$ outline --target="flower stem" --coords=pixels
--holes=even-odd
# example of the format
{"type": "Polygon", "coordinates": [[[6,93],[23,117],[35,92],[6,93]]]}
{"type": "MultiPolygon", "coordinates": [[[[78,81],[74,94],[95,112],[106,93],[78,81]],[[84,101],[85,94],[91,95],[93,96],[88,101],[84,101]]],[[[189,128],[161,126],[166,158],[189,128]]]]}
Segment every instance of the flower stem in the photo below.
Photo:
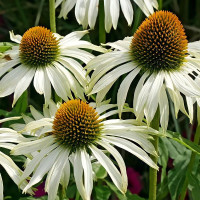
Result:
{"type": "Polygon", "coordinates": [[[163,0],[158,0],[159,8],[157,9],[162,10],[162,8],[163,0]]]}
{"type": "Polygon", "coordinates": [[[99,43],[102,44],[100,43],[105,43],[106,41],[106,35],[104,21],[104,7],[103,0],[100,0],[99,5],[99,43]]]}
{"type": "MultiPolygon", "coordinates": [[[[183,186],[180,197],[180,200],[184,200],[185,198],[188,186],[188,182],[189,182],[188,178],[192,171],[195,159],[196,153],[194,152],[192,152],[189,164],[188,163],[187,173],[186,171],[186,176],[183,186]]],[[[195,135],[194,140],[194,144],[198,144],[197,145],[199,144],[200,136],[200,108],[197,104],[197,112],[198,124],[197,126],[195,135]]]]}
{"type": "MultiPolygon", "coordinates": [[[[150,168],[149,173],[149,200],[156,200],[157,181],[157,170],[153,168],[150,168]]],[[[158,130],[159,130],[159,122],[160,118],[159,109],[157,109],[156,113],[150,125],[153,129],[158,130]]],[[[158,146],[159,140],[158,136],[154,136],[154,140],[152,142],[155,148],[155,150],[158,154],[158,146]]],[[[158,161],[158,158],[152,155],[151,154],[151,158],[155,163],[156,165],[158,161]]]]}
{"type": "Polygon", "coordinates": [[[56,27],[55,12],[55,0],[49,0],[49,7],[50,21],[50,28],[52,32],[56,33],[56,27]]]}
{"type": "Polygon", "coordinates": [[[64,200],[66,197],[66,193],[65,188],[61,185],[60,184],[59,191],[59,200],[64,200]]]}
{"type": "Polygon", "coordinates": [[[75,200],[79,200],[80,199],[80,195],[77,189],[75,200]]]}

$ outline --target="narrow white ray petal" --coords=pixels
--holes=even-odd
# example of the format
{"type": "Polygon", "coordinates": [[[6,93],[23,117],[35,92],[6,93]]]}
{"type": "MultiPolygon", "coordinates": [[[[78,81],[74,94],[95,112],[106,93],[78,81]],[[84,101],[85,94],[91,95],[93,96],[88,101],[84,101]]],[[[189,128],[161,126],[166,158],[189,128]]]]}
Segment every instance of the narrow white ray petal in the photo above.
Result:
{"type": "Polygon", "coordinates": [[[84,0],[77,0],[77,2],[75,8],[75,15],[77,20],[79,24],[82,24],[82,22],[86,14],[86,1],[84,0]]]}
{"type": "Polygon", "coordinates": [[[158,167],[152,160],[144,150],[143,150],[133,143],[132,143],[127,140],[120,138],[108,136],[105,136],[104,139],[105,140],[108,142],[113,144],[129,152],[137,157],[143,161],[151,167],[157,169],[158,171],[158,167]]]}
{"type": "Polygon", "coordinates": [[[25,155],[39,150],[42,148],[43,148],[47,147],[54,143],[54,140],[52,136],[47,136],[49,137],[45,137],[41,139],[29,142],[24,142],[23,144],[23,142],[19,144],[15,147],[11,153],[14,155],[23,155],[21,154],[25,155]]]}
{"type": "MultiPolygon", "coordinates": [[[[119,65],[123,65],[125,62],[130,61],[130,56],[124,53],[120,52],[119,53],[112,57],[108,59],[105,58],[105,60],[98,60],[98,58],[93,59],[99,61],[96,67],[98,67],[93,73],[91,79],[90,85],[89,86],[89,90],[91,90],[97,81],[110,70],[119,65]]],[[[133,63],[133,70],[135,66],[133,63]]],[[[109,55],[112,56],[112,55],[113,54],[109,55]]],[[[119,67],[115,68],[117,69],[119,67]]]]}
{"type": "Polygon", "coordinates": [[[109,33],[112,27],[112,20],[110,12],[110,0],[104,0],[104,7],[105,19],[104,17],[105,21],[105,29],[107,33],[109,33]]]}
{"type": "Polygon", "coordinates": [[[149,96],[146,103],[144,110],[145,115],[147,120],[147,124],[150,125],[150,123],[152,120],[155,114],[158,107],[158,99],[160,95],[160,91],[163,84],[163,74],[159,73],[156,76],[150,89],[149,96]]]}
{"type": "Polygon", "coordinates": [[[186,100],[188,109],[189,113],[188,111],[189,115],[190,122],[191,124],[193,120],[194,110],[193,112],[194,108],[193,110],[194,105],[193,107],[194,101],[191,97],[187,97],[186,95],[186,100]]]}
{"type": "Polygon", "coordinates": [[[121,175],[118,170],[113,163],[101,150],[97,148],[93,145],[91,145],[90,148],[93,154],[100,163],[106,170],[110,176],[113,182],[116,186],[123,194],[124,190],[123,192],[122,178],[121,175]]]}
{"type": "Polygon", "coordinates": [[[10,39],[15,42],[20,44],[22,37],[21,35],[14,35],[14,32],[12,31],[8,32],[10,33],[10,39]]]}
{"type": "Polygon", "coordinates": [[[160,122],[161,126],[164,130],[168,130],[167,129],[169,118],[169,105],[167,95],[165,89],[165,88],[163,85],[161,88],[159,99],[160,116],[160,122]]]}
{"type": "Polygon", "coordinates": [[[56,8],[64,1],[62,0],[56,0],[55,4],[55,8],[56,8]]]}
{"type": "Polygon", "coordinates": [[[143,1],[139,0],[133,0],[140,8],[144,13],[147,17],[151,14],[150,13],[147,7],[146,6],[143,1]]]}
{"type": "Polygon", "coordinates": [[[57,112],[58,108],[56,104],[55,104],[53,100],[52,99],[49,103],[49,113],[52,119],[54,117],[56,112],[57,112]]]}
{"type": "Polygon", "coordinates": [[[73,166],[74,164],[74,176],[77,188],[80,194],[83,199],[84,200],[90,200],[87,197],[85,187],[84,189],[83,180],[83,167],[81,161],[81,155],[80,151],[77,151],[75,154],[74,161],[73,166]]]}
{"type": "Polygon", "coordinates": [[[138,125],[147,125],[144,123],[142,124],[137,121],[138,120],[132,119],[128,119],[124,120],[118,119],[110,119],[103,122],[105,125],[121,124],[125,124],[138,125]]]}
{"type": "Polygon", "coordinates": [[[69,12],[75,5],[76,4],[76,0],[65,0],[67,1],[63,1],[61,8],[60,14],[59,17],[64,17],[62,18],[66,19],[69,12]]]}
{"type": "Polygon", "coordinates": [[[1,141],[0,146],[1,148],[5,148],[11,150],[16,146],[16,144],[6,143],[2,143],[1,141]]]}
{"type": "Polygon", "coordinates": [[[126,76],[122,82],[118,90],[117,97],[117,101],[119,112],[120,117],[121,115],[125,102],[128,92],[129,89],[132,82],[137,75],[140,71],[140,68],[137,68],[135,69],[126,76]]]}
{"type": "Polygon", "coordinates": [[[17,132],[6,132],[8,133],[4,132],[6,133],[1,133],[0,136],[0,142],[12,142],[17,143],[25,141],[27,141],[27,139],[17,132]]]}
{"type": "MultiPolygon", "coordinates": [[[[134,93],[134,96],[133,101],[134,99],[133,104],[133,108],[135,109],[138,99],[138,97],[141,91],[143,86],[146,79],[149,74],[147,72],[143,74],[139,81],[137,85],[134,93]]],[[[135,112],[137,112],[136,109],[135,112]]]]}
{"type": "Polygon", "coordinates": [[[96,103],[98,104],[101,103],[108,92],[117,79],[113,80],[109,85],[106,86],[108,87],[106,87],[97,93],[96,99],[96,103]]]}
{"type": "Polygon", "coordinates": [[[122,75],[129,72],[133,70],[136,66],[135,66],[131,63],[128,63],[124,64],[119,67],[118,67],[110,72],[104,76],[97,82],[93,88],[92,92],[91,93],[91,94],[96,93],[100,91],[106,87],[112,82],[118,78],[122,75]]]}
{"type": "Polygon", "coordinates": [[[1,79],[0,84],[0,97],[3,97],[9,95],[14,92],[15,89],[17,84],[18,84],[19,80],[21,80],[25,75],[26,77],[26,74],[29,70],[29,68],[22,65],[21,65],[17,67],[8,73],[1,79]]]}
{"type": "Polygon", "coordinates": [[[141,91],[140,91],[137,99],[136,100],[137,102],[135,107],[134,108],[135,113],[137,117],[142,113],[144,112],[144,107],[146,103],[149,96],[149,91],[152,86],[153,82],[154,82],[155,76],[153,73],[146,81],[144,85],[142,86],[141,91]]]}
{"type": "Polygon", "coordinates": [[[11,60],[0,64],[0,77],[13,67],[14,67],[20,63],[20,61],[18,57],[17,59],[11,60]]]}
{"type": "Polygon", "coordinates": [[[53,119],[49,118],[42,118],[42,119],[35,121],[33,121],[29,123],[25,126],[24,130],[21,130],[25,132],[31,131],[34,131],[39,128],[47,126],[51,127],[52,125],[53,119]]]}
{"type": "Polygon", "coordinates": [[[152,0],[152,2],[151,2],[153,7],[156,9],[158,9],[158,5],[159,7],[157,0],[152,0]]]}
{"type": "Polygon", "coordinates": [[[105,104],[107,105],[103,105],[99,107],[95,108],[99,115],[104,112],[112,108],[117,107],[117,104],[105,104]]]}
{"type": "Polygon", "coordinates": [[[153,14],[154,10],[153,11],[152,0],[144,0],[144,2],[146,5],[146,6],[151,14],[153,14]]]}
{"type": "Polygon", "coordinates": [[[11,124],[10,127],[16,131],[20,131],[24,129],[25,128],[25,124],[15,123],[16,124],[11,124]]]}
{"type": "Polygon", "coordinates": [[[22,118],[21,116],[17,117],[12,117],[1,119],[0,122],[1,123],[9,121],[18,120],[22,118]]]}
{"type": "MultiPolygon", "coordinates": [[[[11,158],[1,152],[0,153],[0,164],[6,171],[14,182],[18,185],[19,183],[20,177],[22,174],[22,172],[17,165],[13,162],[11,158]]],[[[20,186],[21,189],[23,189],[27,183],[25,180],[20,186]]],[[[32,190],[28,190],[28,193],[33,194],[32,190]]]]}
{"type": "Polygon", "coordinates": [[[37,70],[36,70],[33,83],[36,91],[40,94],[44,94],[44,72],[43,68],[39,68],[41,67],[37,68],[37,70]]]}
{"type": "Polygon", "coordinates": [[[55,149],[48,154],[48,156],[44,157],[37,168],[32,177],[30,180],[30,181],[24,189],[23,192],[25,192],[34,185],[41,181],[44,176],[51,168],[55,162],[56,159],[60,153],[62,149],[63,148],[58,148],[56,149],[55,149]]]}
{"type": "Polygon", "coordinates": [[[119,17],[120,9],[119,4],[119,0],[113,0],[111,1],[110,2],[110,12],[112,20],[113,28],[116,29],[117,27],[119,17]]]}
{"type": "Polygon", "coordinates": [[[70,71],[72,72],[72,73],[80,83],[81,85],[85,86],[87,84],[86,73],[86,72],[80,64],[80,62],[79,64],[76,60],[70,59],[72,58],[61,57],[59,60],[62,65],[70,71]]]}
{"type": "Polygon", "coordinates": [[[78,41],[85,35],[89,33],[89,31],[87,30],[83,30],[85,31],[75,31],[67,35],[62,39],[61,39],[60,43],[61,47],[61,49],[63,49],[63,45],[66,44],[71,43],[69,44],[73,44],[73,43],[78,41]]]}
{"type": "Polygon", "coordinates": [[[3,189],[4,191],[3,185],[3,181],[0,173],[0,199],[3,200],[4,199],[3,196],[3,189]]]}
{"type": "Polygon", "coordinates": [[[99,1],[100,0],[92,0],[94,1],[90,1],[90,3],[88,13],[88,22],[91,29],[95,29],[94,28],[96,21],[98,13],[99,1]]]}
{"type": "Polygon", "coordinates": [[[30,68],[26,73],[25,76],[20,79],[16,86],[14,93],[14,98],[12,106],[16,103],[19,98],[28,87],[30,84],[33,78],[35,73],[35,69],[34,68],[30,68]]]}
{"type": "Polygon", "coordinates": [[[92,59],[94,58],[94,54],[93,56],[92,54],[88,52],[77,48],[72,48],[74,49],[61,49],[61,56],[63,56],[68,55],[66,56],[76,58],[82,61],[86,64],[92,59]]]}
{"type": "Polygon", "coordinates": [[[133,19],[133,10],[132,5],[130,1],[131,0],[120,0],[121,8],[124,15],[127,21],[129,26],[131,26],[133,19]]]}
{"type": "Polygon", "coordinates": [[[35,156],[34,157],[28,164],[25,169],[22,175],[20,180],[22,181],[28,177],[30,176],[30,175],[36,168],[44,157],[48,154],[54,149],[57,147],[57,144],[52,144],[54,145],[49,146],[45,148],[45,147],[35,156]]]}
{"type": "Polygon", "coordinates": [[[62,150],[58,156],[58,157],[55,162],[48,174],[47,178],[46,179],[45,185],[45,189],[48,193],[48,200],[55,200],[56,198],[59,185],[61,177],[65,164],[68,160],[68,157],[69,151],[65,149],[63,150],[62,150]]]}
{"type": "Polygon", "coordinates": [[[112,136],[119,137],[131,140],[132,141],[133,141],[138,144],[147,152],[153,155],[157,155],[154,147],[150,141],[147,139],[151,137],[152,136],[146,135],[143,133],[138,132],[134,132],[134,129],[130,131],[126,130],[122,130],[118,129],[119,130],[107,131],[105,133],[106,135],[110,135],[112,136]]]}
{"type": "Polygon", "coordinates": [[[52,85],[55,90],[55,91],[58,95],[59,96],[64,100],[67,101],[68,99],[68,97],[66,89],[67,85],[66,87],[66,82],[64,76],[60,73],[59,72],[55,67],[48,67],[47,69],[46,67],[46,71],[50,81],[52,85]]]}
{"type": "Polygon", "coordinates": [[[21,114],[23,119],[26,124],[28,124],[30,122],[34,121],[34,119],[22,113],[23,114],[21,114]]]}
{"type": "Polygon", "coordinates": [[[113,147],[108,143],[102,140],[100,141],[97,142],[97,143],[102,146],[109,152],[110,152],[113,157],[114,157],[117,162],[121,172],[122,178],[122,184],[123,192],[126,193],[127,188],[128,184],[128,180],[126,171],[126,167],[123,159],[119,152],[113,147]]]}
{"type": "MultiPolygon", "coordinates": [[[[114,49],[116,49],[120,50],[119,53],[122,52],[126,54],[130,58],[130,55],[128,55],[128,52],[130,48],[131,40],[132,42],[132,37],[126,37],[122,40],[119,40],[115,42],[109,43],[111,42],[104,44],[106,45],[101,44],[104,46],[109,46],[113,48],[114,49]]],[[[111,53],[115,53],[117,52],[113,52],[111,53]]],[[[132,59],[128,59],[130,60],[132,59]]]]}
{"type": "Polygon", "coordinates": [[[81,151],[81,159],[84,172],[84,183],[87,199],[90,199],[91,194],[93,187],[93,183],[92,168],[91,161],[89,155],[86,151],[85,149],[81,151]]]}
{"type": "Polygon", "coordinates": [[[60,183],[64,186],[63,187],[67,189],[68,183],[69,183],[70,175],[70,166],[69,159],[66,159],[66,162],[63,168],[63,172],[60,183]]]}
{"type": "Polygon", "coordinates": [[[36,119],[34,120],[39,120],[45,117],[32,106],[30,104],[30,109],[32,116],[36,119]]]}

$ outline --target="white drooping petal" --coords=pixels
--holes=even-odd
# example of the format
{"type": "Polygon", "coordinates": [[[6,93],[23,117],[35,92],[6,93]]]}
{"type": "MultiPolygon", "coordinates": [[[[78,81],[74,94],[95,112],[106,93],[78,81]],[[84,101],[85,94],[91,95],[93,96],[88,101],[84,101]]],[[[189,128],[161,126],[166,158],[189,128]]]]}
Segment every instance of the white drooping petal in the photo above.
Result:
{"type": "Polygon", "coordinates": [[[90,148],[93,154],[99,162],[106,170],[110,176],[113,182],[119,190],[120,190],[123,194],[124,190],[122,182],[122,179],[121,175],[118,170],[113,163],[103,152],[93,145],[91,145],[90,148]]]}
{"type": "Polygon", "coordinates": [[[0,124],[1,123],[9,121],[16,120],[23,118],[20,116],[16,117],[11,117],[5,118],[0,120],[0,124]]]}
{"type": "Polygon", "coordinates": [[[111,0],[110,3],[110,11],[113,27],[115,30],[117,27],[119,16],[120,13],[119,0],[111,0]]]}
{"type": "Polygon", "coordinates": [[[95,29],[94,28],[96,21],[98,13],[99,1],[100,0],[92,0],[89,5],[88,16],[88,23],[91,29],[95,29]]]}
{"type": "Polygon", "coordinates": [[[120,0],[121,8],[124,15],[127,21],[129,26],[131,26],[133,19],[133,10],[132,5],[130,1],[131,0],[120,0]]]}
{"type": "Polygon", "coordinates": [[[77,2],[75,8],[75,15],[77,20],[79,24],[82,24],[84,17],[85,19],[86,11],[86,1],[84,0],[77,0],[77,2]]]}
{"type": "Polygon", "coordinates": [[[12,31],[8,32],[10,33],[10,39],[15,42],[20,44],[22,37],[23,36],[18,35],[14,35],[14,32],[12,31]]]}
{"type": "Polygon", "coordinates": [[[98,141],[98,145],[99,144],[102,146],[111,153],[112,156],[114,157],[118,164],[121,172],[122,178],[122,187],[125,194],[127,189],[128,184],[128,180],[126,171],[126,167],[123,159],[119,152],[112,146],[108,143],[102,140],[103,141],[98,141]]]}
{"type": "Polygon", "coordinates": [[[125,102],[128,92],[129,89],[132,82],[137,75],[140,71],[140,68],[136,68],[136,69],[129,73],[122,82],[118,90],[117,97],[117,101],[120,117],[125,103],[125,102]]]}
{"type": "Polygon", "coordinates": [[[84,172],[84,183],[87,199],[90,199],[91,194],[93,187],[93,183],[92,168],[91,161],[89,156],[85,149],[81,151],[81,159],[84,172]]]}
{"type": "MultiPolygon", "coordinates": [[[[69,12],[75,5],[76,4],[76,0],[68,0],[64,1],[62,0],[63,1],[60,14],[59,17],[64,17],[62,18],[66,19],[69,12]]],[[[57,7],[59,2],[56,4],[57,7]]],[[[59,0],[57,0],[59,1],[61,0],[59,0]]]]}
{"type": "Polygon", "coordinates": [[[32,106],[30,106],[30,109],[31,113],[35,119],[35,120],[39,120],[45,117],[32,106]]]}
{"type": "Polygon", "coordinates": [[[165,89],[163,85],[161,88],[161,89],[159,97],[159,101],[160,117],[160,122],[161,126],[164,130],[168,130],[167,129],[169,118],[169,107],[167,95],[165,89]]]}
{"type": "Polygon", "coordinates": [[[104,0],[104,5],[105,19],[104,17],[105,21],[105,29],[107,33],[109,33],[112,27],[112,20],[110,10],[110,0],[104,0]]]}
{"type": "Polygon", "coordinates": [[[30,68],[26,73],[25,76],[22,77],[17,84],[14,92],[14,98],[12,106],[13,105],[17,102],[17,101],[19,98],[28,87],[30,84],[33,78],[35,73],[35,69],[34,68],[30,68]]]}
{"type": "Polygon", "coordinates": [[[54,164],[48,174],[46,180],[45,185],[45,189],[48,193],[48,200],[55,200],[56,198],[59,185],[63,170],[63,169],[65,166],[65,164],[68,160],[69,151],[65,149],[63,149],[58,156],[54,164]]]}
{"type": "Polygon", "coordinates": [[[62,176],[60,182],[63,186],[63,187],[67,189],[68,183],[69,183],[70,175],[70,164],[68,159],[66,159],[66,162],[63,168],[63,171],[62,176]]]}
{"type": "Polygon", "coordinates": [[[75,163],[71,163],[74,165],[74,176],[77,188],[80,194],[83,199],[84,200],[89,200],[89,198],[87,196],[85,188],[83,184],[83,168],[81,160],[81,153],[82,152],[78,151],[75,153],[74,162],[75,163]]]}
{"type": "Polygon", "coordinates": [[[120,138],[108,136],[106,136],[104,137],[105,141],[106,141],[115,145],[129,152],[137,157],[147,164],[151,167],[158,170],[158,167],[152,160],[144,150],[140,148],[136,145],[135,144],[130,142],[130,141],[120,138]]]}

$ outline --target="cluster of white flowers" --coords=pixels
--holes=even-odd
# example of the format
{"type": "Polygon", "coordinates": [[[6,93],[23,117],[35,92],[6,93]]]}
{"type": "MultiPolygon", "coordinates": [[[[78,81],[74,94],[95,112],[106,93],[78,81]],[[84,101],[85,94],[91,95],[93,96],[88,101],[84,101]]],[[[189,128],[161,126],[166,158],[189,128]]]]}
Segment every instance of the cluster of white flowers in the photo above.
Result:
{"type": "MultiPolygon", "coordinates": [[[[156,0],[133,0],[148,17],[141,25],[133,36],[112,43],[108,43],[101,47],[81,39],[88,31],[79,31],[73,32],[63,37],[43,27],[32,27],[21,36],[10,32],[10,37],[13,42],[18,43],[5,53],[10,59],[1,58],[0,67],[0,97],[4,97],[14,93],[13,106],[32,82],[37,93],[44,95],[45,103],[43,109],[43,114],[30,105],[31,116],[23,114],[24,123],[16,123],[11,125],[12,129],[6,128],[0,128],[0,147],[10,149],[13,155],[25,155],[27,159],[24,172],[6,155],[0,152],[0,163],[6,170],[15,183],[25,192],[32,194],[32,186],[40,182],[46,174],[45,190],[48,194],[48,200],[55,200],[60,183],[66,189],[70,178],[70,167],[73,167],[74,176],[77,188],[83,200],[90,200],[93,187],[93,162],[103,166],[115,185],[122,193],[126,192],[128,183],[125,164],[123,158],[114,146],[124,149],[140,159],[154,169],[158,170],[157,164],[153,162],[149,155],[158,156],[154,146],[151,142],[154,135],[163,136],[168,127],[169,113],[168,97],[174,104],[176,118],[180,109],[192,122],[193,116],[193,104],[200,101],[200,41],[188,43],[182,25],[175,15],[166,11],[158,11],[154,13],[153,9],[158,7],[156,0]],[[126,74],[118,90],[117,99],[117,104],[110,104],[105,100],[105,96],[119,77],[126,74]],[[159,108],[160,124],[163,131],[160,132],[151,128],[150,124],[159,108]],[[133,108],[124,107],[129,88],[133,98],[133,108]],[[121,119],[122,112],[133,112],[137,119],[121,119]],[[54,103],[51,99],[52,87],[55,92],[64,102],[54,103]],[[96,93],[96,102],[87,103],[88,97],[96,93]],[[134,91],[130,86],[136,79],[138,81],[134,91]],[[115,114],[119,115],[120,119],[106,119],[115,114]],[[101,55],[95,56],[87,50],[97,51],[101,55]],[[110,154],[116,162],[111,161],[110,154]],[[188,105],[186,110],[184,101],[188,105]]],[[[89,27],[94,28],[98,12],[99,0],[56,0],[56,7],[61,4],[60,16],[66,18],[69,11],[75,6],[75,14],[78,22],[85,28],[89,27]]],[[[133,12],[131,0],[104,0],[105,14],[105,29],[108,33],[113,25],[116,30],[120,11],[120,5],[129,26],[133,20],[133,12]]],[[[3,200],[3,184],[0,174],[0,200],[3,200]]],[[[0,121],[15,120],[19,118],[9,118],[0,121]]]]}

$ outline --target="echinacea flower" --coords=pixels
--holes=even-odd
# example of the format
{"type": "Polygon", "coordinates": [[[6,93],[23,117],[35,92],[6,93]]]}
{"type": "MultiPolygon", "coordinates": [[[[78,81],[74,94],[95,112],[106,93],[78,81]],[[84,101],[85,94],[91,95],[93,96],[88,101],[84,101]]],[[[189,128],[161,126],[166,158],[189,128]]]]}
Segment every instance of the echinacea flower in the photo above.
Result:
{"type": "Polygon", "coordinates": [[[0,98],[12,94],[14,91],[14,97],[13,106],[26,89],[27,89],[33,79],[33,86],[39,94],[44,94],[45,100],[47,103],[51,97],[51,84],[58,96],[65,100],[69,98],[73,98],[73,95],[78,98],[84,98],[84,94],[83,89],[90,78],[86,76],[82,66],[79,61],[81,61],[86,64],[95,56],[81,48],[90,49],[102,52],[104,52],[103,48],[94,45],[87,41],[79,40],[89,31],[81,31],[73,32],[63,37],[57,34],[53,33],[49,30],[43,27],[33,27],[26,31],[22,37],[19,35],[14,35],[12,31],[10,34],[11,40],[19,44],[20,45],[13,46],[12,50],[6,52],[11,58],[11,60],[0,63],[0,77],[3,76],[0,82],[0,98]]]}
{"type": "MultiPolygon", "coordinates": [[[[83,28],[86,29],[89,25],[91,29],[93,29],[95,25],[98,13],[99,5],[99,0],[57,0],[56,3],[56,7],[58,7],[61,3],[61,9],[59,17],[64,17],[62,18],[66,19],[68,14],[73,8],[75,5],[75,15],[77,20],[79,24],[83,25],[83,28]]],[[[114,30],[115,29],[117,28],[118,21],[120,13],[120,7],[127,21],[130,27],[133,21],[133,8],[131,2],[131,0],[104,0],[105,25],[105,30],[109,33],[113,25],[114,30]]],[[[147,17],[148,16],[154,12],[154,8],[158,10],[158,5],[157,0],[133,0],[140,8],[144,13],[147,17]]]]}
{"type": "Polygon", "coordinates": [[[154,147],[148,139],[152,139],[152,135],[159,134],[156,130],[149,128],[144,124],[141,126],[137,126],[138,123],[134,120],[122,120],[116,119],[106,120],[107,117],[117,113],[117,110],[111,110],[117,105],[107,104],[95,108],[94,104],[88,104],[84,101],[75,99],[76,100],[70,100],[58,106],[52,103],[49,104],[49,111],[45,106],[44,116],[34,109],[34,117],[39,119],[27,123],[21,132],[33,134],[35,133],[36,139],[30,142],[23,142],[16,146],[11,152],[15,155],[32,155],[32,160],[28,162],[20,180],[26,179],[29,175],[33,173],[32,177],[27,185],[24,189],[25,192],[34,185],[41,181],[43,177],[47,174],[45,185],[45,189],[48,194],[48,200],[55,200],[60,183],[65,189],[68,185],[70,174],[70,161],[73,167],[74,175],[77,188],[83,200],[90,200],[93,184],[92,168],[91,157],[93,157],[105,168],[113,182],[120,191],[125,193],[127,188],[127,177],[125,164],[121,155],[113,146],[114,145],[127,151],[136,156],[153,168],[158,169],[156,165],[150,158],[147,153],[157,156],[154,147]],[[105,154],[106,149],[113,157],[118,165],[120,172],[110,158],[105,154]]]}
{"type": "MultiPolygon", "coordinates": [[[[115,49],[116,50],[99,56],[92,60],[86,67],[89,72],[94,69],[88,89],[89,94],[97,93],[97,102],[100,102],[118,78],[123,74],[127,74],[119,88],[117,96],[117,102],[120,114],[122,110],[127,96],[129,88],[134,97],[133,100],[133,106],[134,112],[138,120],[141,121],[145,115],[147,122],[149,126],[159,106],[160,116],[160,123],[165,131],[167,128],[169,117],[168,93],[174,104],[175,110],[175,116],[177,117],[178,111],[180,110],[192,119],[192,115],[186,111],[184,104],[184,98],[185,96],[190,112],[191,103],[190,98],[195,97],[200,97],[200,86],[195,82],[199,79],[200,71],[200,63],[198,57],[200,55],[200,51],[192,47],[192,44],[187,41],[183,26],[175,14],[167,11],[157,11],[143,22],[133,36],[113,43],[105,44],[115,49]],[[135,90],[130,87],[136,76],[140,77],[135,90]]],[[[200,45],[200,40],[194,44],[196,46],[200,45]]]]}
{"type": "MultiPolygon", "coordinates": [[[[7,128],[0,128],[0,148],[4,148],[7,149],[12,150],[16,144],[17,143],[24,142],[27,140],[22,135],[11,129],[7,128]]],[[[18,185],[20,182],[20,178],[22,174],[22,170],[17,166],[9,156],[4,153],[0,151],[0,166],[2,166],[8,174],[13,181],[18,185]]],[[[0,199],[3,200],[3,181],[0,173],[0,199]]],[[[20,187],[22,190],[26,186],[27,182],[25,179],[21,184],[20,187]]],[[[4,120],[0,120],[0,124],[1,123],[8,120],[6,119],[2,119],[4,120]]],[[[28,192],[31,194],[33,194],[32,190],[30,188],[28,192]]],[[[13,118],[16,119],[18,118],[13,118]]]]}

